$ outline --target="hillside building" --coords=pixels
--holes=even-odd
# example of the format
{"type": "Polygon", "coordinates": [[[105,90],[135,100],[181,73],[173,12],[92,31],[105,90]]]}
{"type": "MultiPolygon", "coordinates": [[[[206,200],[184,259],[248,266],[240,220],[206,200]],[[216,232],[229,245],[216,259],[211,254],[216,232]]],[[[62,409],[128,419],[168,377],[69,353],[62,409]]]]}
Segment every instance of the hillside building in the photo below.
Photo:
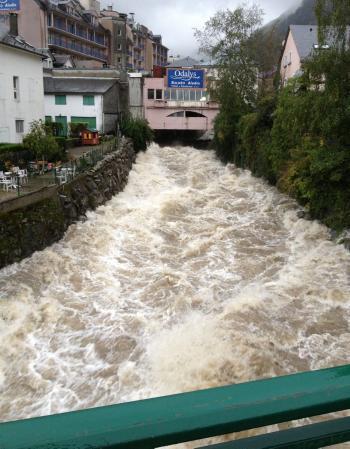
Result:
{"type": "MultiPolygon", "coordinates": [[[[330,37],[328,42],[321,46],[318,39],[318,26],[314,25],[290,25],[283,47],[280,58],[280,68],[281,84],[284,85],[292,78],[301,74],[303,62],[308,58],[316,51],[327,51],[332,44],[332,40],[330,37]]],[[[350,27],[348,27],[348,32],[350,36],[350,27]]]]}

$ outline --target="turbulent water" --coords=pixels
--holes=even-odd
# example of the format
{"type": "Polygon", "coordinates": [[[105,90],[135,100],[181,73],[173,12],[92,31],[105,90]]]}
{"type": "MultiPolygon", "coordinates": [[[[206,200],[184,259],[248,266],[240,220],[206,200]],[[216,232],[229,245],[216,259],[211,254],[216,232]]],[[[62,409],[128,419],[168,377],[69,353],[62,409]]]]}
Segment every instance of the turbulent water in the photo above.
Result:
{"type": "Polygon", "coordinates": [[[349,363],[350,319],[350,253],[330,240],[328,230],[320,224],[297,218],[297,204],[260,180],[252,177],[248,172],[220,164],[212,152],[185,147],[161,148],[153,144],[147,152],[138,156],[125,191],[94,212],[89,213],[86,221],[73,224],[60,242],[22,262],[0,270],[0,420],[5,421],[244,381],[264,377],[349,363]]]}

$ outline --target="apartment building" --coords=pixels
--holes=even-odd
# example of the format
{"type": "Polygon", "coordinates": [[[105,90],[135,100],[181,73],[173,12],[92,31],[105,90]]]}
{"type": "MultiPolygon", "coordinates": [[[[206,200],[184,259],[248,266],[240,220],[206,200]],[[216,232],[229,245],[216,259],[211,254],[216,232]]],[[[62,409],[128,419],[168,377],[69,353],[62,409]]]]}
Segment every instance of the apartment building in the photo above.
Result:
{"type": "Polygon", "coordinates": [[[153,35],[152,31],[145,26],[135,22],[133,14],[129,15],[115,11],[111,5],[107,9],[100,10],[100,24],[110,32],[110,39],[111,65],[121,70],[140,72],[152,73],[154,67],[159,66],[165,67],[167,63],[168,49],[162,43],[162,37],[159,35],[153,35]]]}
{"type": "Polygon", "coordinates": [[[127,14],[123,14],[113,10],[110,5],[107,10],[101,10],[99,20],[101,25],[110,32],[110,65],[120,70],[126,70],[132,67],[132,61],[130,57],[132,54],[133,38],[131,30],[127,22],[127,14]]]}
{"type": "Polygon", "coordinates": [[[83,9],[77,0],[71,0],[68,2],[58,1],[57,5],[50,2],[47,12],[48,38],[48,48],[53,52],[57,54],[67,54],[72,55],[79,60],[89,60],[96,61],[96,67],[109,64],[110,60],[109,53],[110,44],[108,31],[99,24],[99,13],[95,10],[87,10],[83,9]]]}
{"type": "MultiPolygon", "coordinates": [[[[21,2],[20,8],[16,13],[18,20],[18,34],[27,42],[36,48],[48,49],[55,55],[71,55],[75,60],[82,61],[87,60],[98,68],[110,63],[109,45],[110,34],[99,22],[99,2],[92,0],[86,0],[87,4],[92,9],[86,10],[78,0],[26,0],[21,2]]],[[[10,14],[2,12],[2,22],[10,21],[10,14]]]]}
{"type": "Polygon", "coordinates": [[[162,40],[162,36],[160,35],[154,35],[152,40],[153,40],[152,46],[153,54],[152,52],[153,60],[153,66],[164,67],[167,65],[168,61],[168,48],[163,45],[162,40]]]}

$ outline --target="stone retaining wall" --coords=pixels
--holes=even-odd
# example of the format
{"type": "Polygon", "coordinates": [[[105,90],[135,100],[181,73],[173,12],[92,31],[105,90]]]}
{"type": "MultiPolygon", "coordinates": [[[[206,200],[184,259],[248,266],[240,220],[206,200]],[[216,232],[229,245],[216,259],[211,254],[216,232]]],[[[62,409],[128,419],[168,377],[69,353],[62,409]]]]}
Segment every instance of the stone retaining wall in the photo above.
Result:
{"type": "Polygon", "coordinates": [[[122,191],[127,183],[129,173],[135,158],[132,141],[123,139],[118,150],[109,154],[92,169],[80,175],[70,182],[61,186],[46,188],[27,196],[12,200],[8,204],[4,203],[0,209],[0,268],[29,256],[37,250],[41,250],[62,238],[68,226],[86,214],[87,210],[92,210],[103,204],[118,192],[122,191]]]}

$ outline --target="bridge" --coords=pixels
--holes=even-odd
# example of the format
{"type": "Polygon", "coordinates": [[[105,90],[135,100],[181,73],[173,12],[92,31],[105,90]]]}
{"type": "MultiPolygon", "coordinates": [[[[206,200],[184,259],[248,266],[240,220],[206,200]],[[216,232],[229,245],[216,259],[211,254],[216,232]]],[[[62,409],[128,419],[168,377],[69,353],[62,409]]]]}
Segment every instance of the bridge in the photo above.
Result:
{"type": "Polygon", "coordinates": [[[148,121],[152,129],[156,131],[198,131],[207,132],[213,130],[214,120],[219,111],[219,106],[216,102],[211,100],[208,88],[208,69],[168,69],[166,76],[155,78],[144,78],[143,99],[145,117],[148,121]]]}
{"type": "MultiPolygon", "coordinates": [[[[322,370],[302,373],[205,390],[67,413],[0,424],[0,449],[149,449],[222,435],[345,410],[350,408],[350,365],[322,370]]],[[[205,449],[315,449],[350,441],[350,417],[319,419],[317,423],[210,446],[205,449]]]]}

